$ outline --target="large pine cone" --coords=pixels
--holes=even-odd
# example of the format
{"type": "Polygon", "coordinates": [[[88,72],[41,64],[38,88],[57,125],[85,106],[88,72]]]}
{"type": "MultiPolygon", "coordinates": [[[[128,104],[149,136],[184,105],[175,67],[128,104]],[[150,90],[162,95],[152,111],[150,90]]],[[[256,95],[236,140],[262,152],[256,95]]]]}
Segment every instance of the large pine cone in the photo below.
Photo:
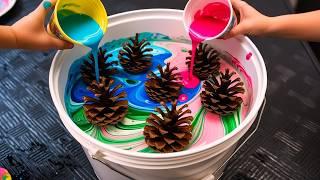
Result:
{"type": "Polygon", "coordinates": [[[225,73],[220,72],[219,77],[211,76],[205,81],[203,85],[204,91],[201,92],[202,103],[207,110],[216,114],[223,115],[232,113],[238,109],[241,105],[243,101],[241,97],[236,95],[245,93],[244,84],[239,77],[233,80],[230,78],[237,73],[233,72],[229,73],[229,69],[226,69],[225,73]]]}
{"type": "MultiPolygon", "coordinates": [[[[220,58],[221,54],[218,51],[211,47],[206,44],[200,43],[198,47],[197,48],[194,62],[193,73],[196,76],[201,80],[205,80],[209,78],[207,77],[212,74],[219,74],[220,64],[220,58]]],[[[192,51],[189,51],[190,56],[186,58],[187,60],[186,64],[190,67],[191,63],[192,53],[192,51]]]]}
{"type": "Polygon", "coordinates": [[[147,52],[150,52],[154,50],[151,48],[146,48],[146,47],[151,44],[145,39],[141,41],[139,41],[139,35],[140,34],[136,33],[135,39],[131,38],[129,39],[132,43],[128,42],[123,45],[123,49],[119,51],[119,56],[118,56],[120,63],[124,69],[127,72],[135,74],[145,72],[152,66],[152,59],[153,55],[151,54],[147,54],[147,52]]]}
{"type": "Polygon", "coordinates": [[[145,139],[146,144],[158,151],[167,153],[172,152],[177,152],[182,150],[188,145],[192,137],[192,128],[191,123],[193,120],[193,116],[184,116],[192,112],[189,109],[183,110],[189,106],[186,104],[179,109],[176,108],[177,104],[177,99],[172,104],[171,111],[164,102],[160,102],[166,111],[165,112],[159,108],[154,109],[159,113],[159,116],[152,113],[147,120],[147,124],[144,129],[144,133],[145,139]]]}
{"type": "Polygon", "coordinates": [[[158,77],[155,73],[151,72],[147,75],[148,80],[145,84],[145,88],[146,92],[150,98],[151,99],[157,102],[165,102],[172,101],[178,98],[180,94],[180,91],[183,86],[179,81],[181,78],[178,73],[173,72],[179,69],[177,67],[171,68],[170,67],[170,63],[167,63],[167,64],[164,70],[162,68],[159,64],[158,69],[160,73],[160,77],[158,77]]]}
{"type": "MultiPolygon", "coordinates": [[[[102,77],[104,77],[110,80],[110,76],[111,76],[117,73],[117,69],[113,68],[113,66],[119,64],[115,61],[108,62],[108,59],[113,56],[110,54],[106,54],[106,50],[102,48],[99,48],[98,57],[99,75],[102,77]]],[[[95,66],[95,62],[93,54],[92,53],[89,55],[89,59],[85,60],[83,64],[81,66],[81,70],[80,70],[82,77],[83,81],[88,85],[89,85],[93,82],[92,81],[96,80],[95,66]]]]}
{"type": "Polygon", "coordinates": [[[100,77],[100,81],[98,84],[95,79],[88,88],[95,96],[94,98],[90,97],[84,97],[84,101],[85,103],[84,108],[86,116],[89,122],[94,125],[101,126],[105,126],[109,124],[116,124],[120,121],[124,119],[128,109],[128,101],[123,99],[126,97],[126,93],[124,91],[119,93],[118,92],[122,85],[118,85],[113,87],[114,80],[108,80],[104,77],[100,77]]]}

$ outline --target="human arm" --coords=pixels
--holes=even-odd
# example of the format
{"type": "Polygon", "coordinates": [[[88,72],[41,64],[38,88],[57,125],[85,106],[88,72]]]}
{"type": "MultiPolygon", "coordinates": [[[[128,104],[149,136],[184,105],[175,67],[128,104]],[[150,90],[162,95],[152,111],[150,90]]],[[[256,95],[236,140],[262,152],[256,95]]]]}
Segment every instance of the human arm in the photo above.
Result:
{"type": "MultiPolygon", "coordinates": [[[[74,47],[72,44],[52,36],[47,33],[44,23],[45,22],[45,18],[50,9],[49,8],[45,9],[41,3],[35,10],[26,16],[21,19],[11,26],[0,26],[0,48],[11,48],[24,49],[37,50],[60,49],[66,49],[74,47]]],[[[56,1],[51,0],[52,5],[56,1]]]]}
{"type": "Polygon", "coordinates": [[[11,26],[0,26],[0,49],[5,48],[16,48],[17,46],[16,38],[13,30],[11,26]]]}
{"type": "Polygon", "coordinates": [[[285,15],[273,17],[269,17],[262,14],[245,2],[240,0],[232,0],[232,3],[235,10],[239,12],[240,16],[240,21],[238,25],[234,28],[230,32],[227,37],[232,37],[237,35],[244,34],[256,36],[269,36],[276,37],[291,38],[312,41],[320,41],[320,11],[315,11],[306,13],[285,15]]]}

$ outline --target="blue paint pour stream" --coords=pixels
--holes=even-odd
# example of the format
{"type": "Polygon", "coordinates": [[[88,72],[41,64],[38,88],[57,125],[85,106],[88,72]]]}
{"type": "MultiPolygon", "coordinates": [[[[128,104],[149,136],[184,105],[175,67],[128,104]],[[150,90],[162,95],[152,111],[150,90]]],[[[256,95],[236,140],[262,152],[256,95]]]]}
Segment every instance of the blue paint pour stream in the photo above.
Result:
{"type": "Polygon", "coordinates": [[[104,34],[98,23],[93,19],[91,17],[84,14],[78,14],[71,11],[63,10],[62,10],[58,12],[58,17],[60,25],[63,30],[68,36],[74,40],[79,42],[84,45],[92,49],[92,51],[95,61],[95,69],[96,79],[98,83],[99,81],[99,76],[98,57],[98,47],[100,42],[103,37],[104,34]]]}

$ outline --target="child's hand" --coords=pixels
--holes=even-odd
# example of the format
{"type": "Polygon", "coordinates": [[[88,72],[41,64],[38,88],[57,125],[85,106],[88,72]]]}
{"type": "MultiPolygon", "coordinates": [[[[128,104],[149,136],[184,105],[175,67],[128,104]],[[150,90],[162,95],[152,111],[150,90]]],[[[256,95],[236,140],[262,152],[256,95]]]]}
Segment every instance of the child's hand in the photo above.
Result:
{"type": "Polygon", "coordinates": [[[234,27],[229,33],[226,37],[226,38],[230,38],[239,35],[251,35],[255,36],[260,35],[264,35],[269,25],[269,20],[270,18],[262,14],[245,2],[241,0],[231,0],[234,9],[240,16],[240,20],[239,24],[234,27]]]}
{"type": "Polygon", "coordinates": [[[73,47],[73,44],[56,38],[48,34],[45,27],[45,18],[48,13],[54,6],[56,0],[46,1],[37,6],[39,7],[28,15],[24,17],[17,22],[13,25],[11,27],[16,39],[16,44],[17,48],[30,49],[38,50],[59,49],[69,49],[73,47]]]}

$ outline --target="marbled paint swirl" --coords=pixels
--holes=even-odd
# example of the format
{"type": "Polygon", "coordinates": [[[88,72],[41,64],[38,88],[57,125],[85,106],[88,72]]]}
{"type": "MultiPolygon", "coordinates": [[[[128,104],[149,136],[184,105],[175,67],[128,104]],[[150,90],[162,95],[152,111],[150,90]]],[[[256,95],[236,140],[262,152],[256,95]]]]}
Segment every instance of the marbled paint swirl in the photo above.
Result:
{"type": "MultiPolygon", "coordinates": [[[[94,96],[87,89],[81,78],[80,71],[80,67],[87,55],[74,62],[70,69],[65,92],[65,104],[68,114],[76,125],[83,131],[101,142],[127,150],[150,153],[155,152],[144,143],[143,129],[147,118],[159,104],[149,99],[144,90],[144,84],[146,80],[146,73],[135,75],[129,74],[124,71],[121,66],[115,67],[121,72],[114,76],[115,82],[123,85],[122,90],[126,91],[128,95],[129,107],[128,113],[123,121],[114,126],[98,127],[91,125],[86,118],[83,107],[83,96],[94,96]]],[[[178,101],[179,105],[187,103],[192,112],[194,119],[192,123],[193,129],[192,133],[193,137],[189,146],[187,149],[197,147],[211,143],[231,132],[240,124],[248,112],[250,96],[247,90],[243,96],[244,102],[241,108],[233,114],[226,116],[219,116],[206,111],[201,104],[201,100],[199,95],[201,91],[201,82],[199,82],[196,87],[191,89],[184,87],[178,101]]],[[[176,40],[164,35],[156,33],[142,33],[140,38],[147,38],[151,43],[151,48],[153,48],[153,65],[150,70],[159,73],[156,68],[159,65],[164,66],[168,61],[172,65],[178,67],[181,73],[186,72],[188,67],[185,64],[185,59],[191,46],[190,42],[186,41],[176,40]]],[[[128,39],[126,37],[121,39],[108,42],[103,46],[109,53],[113,54],[112,60],[118,61],[117,57],[122,44],[128,39]]],[[[222,60],[221,65],[221,70],[228,68],[238,72],[238,65],[234,66],[222,60]]],[[[233,78],[240,77],[246,82],[245,76],[238,75],[233,78]]]]}

